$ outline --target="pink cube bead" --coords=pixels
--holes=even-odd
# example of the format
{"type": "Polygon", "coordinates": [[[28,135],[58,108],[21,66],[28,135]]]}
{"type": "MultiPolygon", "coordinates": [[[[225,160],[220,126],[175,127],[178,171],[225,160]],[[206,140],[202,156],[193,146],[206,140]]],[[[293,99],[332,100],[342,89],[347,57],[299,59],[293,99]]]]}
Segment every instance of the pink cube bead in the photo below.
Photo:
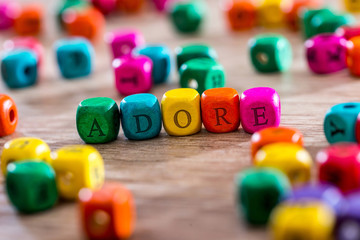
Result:
{"type": "Polygon", "coordinates": [[[113,62],[113,67],[115,71],[115,84],[117,89],[120,94],[125,96],[140,93],[146,93],[150,91],[152,86],[152,69],[153,65],[151,59],[145,56],[140,55],[136,57],[128,56],[124,56],[120,58],[116,58],[113,62]]]}
{"type": "Polygon", "coordinates": [[[13,2],[9,1],[4,1],[6,2],[0,2],[0,30],[3,30],[8,29],[12,27],[14,23],[14,20],[18,14],[20,10],[20,9],[19,5],[13,2]]]}
{"type": "Polygon", "coordinates": [[[338,36],[334,34],[319,34],[305,42],[306,56],[309,68],[315,73],[320,74],[324,74],[336,72],[346,68],[346,39],[342,37],[338,36]]]}
{"type": "Polygon", "coordinates": [[[110,45],[113,53],[114,58],[118,58],[127,55],[131,55],[133,49],[138,46],[145,44],[145,40],[143,36],[140,32],[133,30],[127,30],[123,31],[118,31],[107,33],[105,37],[105,41],[110,45]]]}
{"type": "Polygon", "coordinates": [[[15,49],[29,49],[33,51],[37,57],[38,59],[38,66],[40,66],[43,60],[44,53],[44,49],[42,45],[36,38],[32,37],[18,37],[13,39],[7,40],[4,42],[3,47],[5,51],[11,51],[15,49]]]}
{"type": "Polygon", "coordinates": [[[155,6],[158,11],[162,11],[166,10],[167,6],[168,3],[172,1],[170,0],[153,0],[153,2],[155,6]]]}
{"type": "Polygon", "coordinates": [[[341,26],[343,27],[339,27],[336,31],[336,35],[337,35],[346,39],[347,40],[351,39],[353,37],[360,36],[360,26],[341,26]]]}
{"type": "Polygon", "coordinates": [[[109,14],[110,13],[115,11],[116,9],[116,4],[117,0],[91,0],[92,3],[94,7],[95,7],[105,15],[109,14]]]}
{"type": "Polygon", "coordinates": [[[243,92],[240,99],[240,117],[242,126],[244,130],[249,133],[253,133],[265,128],[270,127],[275,127],[279,126],[280,122],[281,110],[280,98],[278,94],[274,89],[267,87],[258,87],[249,89],[243,92]]]}

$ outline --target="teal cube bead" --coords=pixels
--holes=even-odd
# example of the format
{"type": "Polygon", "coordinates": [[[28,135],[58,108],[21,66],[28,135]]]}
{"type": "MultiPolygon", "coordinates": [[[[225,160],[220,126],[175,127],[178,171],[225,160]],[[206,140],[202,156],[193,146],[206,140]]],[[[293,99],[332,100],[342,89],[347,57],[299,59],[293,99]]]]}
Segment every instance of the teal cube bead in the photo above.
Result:
{"type": "Polygon", "coordinates": [[[176,30],[181,33],[192,33],[197,32],[200,28],[202,24],[204,16],[205,10],[205,6],[203,1],[198,1],[190,0],[192,1],[178,2],[174,3],[170,11],[170,16],[173,24],[176,30]]]}
{"type": "Polygon", "coordinates": [[[356,142],[356,136],[355,132],[356,122],[357,117],[360,112],[360,102],[349,102],[347,103],[343,103],[335,105],[328,110],[325,116],[324,123],[324,131],[327,141],[332,144],[338,142],[356,142]]]}
{"type": "Polygon", "coordinates": [[[144,55],[150,58],[153,62],[152,77],[154,84],[160,84],[166,82],[171,70],[171,63],[170,50],[168,47],[160,45],[148,45],[140,47],[139,47],[133,50],[134,55],[144,55]]]}
{"type": "Polygon", "coordinates": [[[181,88],[193,88],[198,91],[200,95],[207,89],[225,87],[225,77],[224,68],[220,64],[215,61],[211,59],[205,58],[197,58],[188,61],[183,64],[180,69],[180,84],[181,88]]]}
{"type": "Polygon", "coordinates": [[[37,57],[33,51],[29,50],[24,50],[18,49],[20,50],[15,50],[8,53],[2,58],[1,63],[1,74],[4,81],[6,85],[10,88],[23,88],[34,85],[36,83],[38,75],[38,61],[37,57]]]}
{"type": "Polygon", "coordinates": [[[355,19],[352,15],[348,14],[337,15],[333,15],[325,13],[319,13],[315,16],[314,16],[311,23],[315,30],[315,34],[326,33],[333,33],[337,30],[336,29],[344,25],[352,25],[355,23],[355,19]]]}
{"type": "Polygon", "coordinates": [[[259,72],[264,73],[279,72],[283,72],[287,71],[290,67],[292,62],[292,51],[291,46],[288,40],[284,37],[280,35],[270,34],[262,34],[255,37],[249,40],[249,48],[250,58],[253,65],[255,69],[259,72]]]}
{"type": "Polygon", "coordinates": [[[158,100],[154,95],[145,93],[143,94],[137,94],[128,96],[123,99],[120,104],[121,120],[122,127],[125,135],[128,139],[133,140],[143,140],[153,138],[159,135],[162,125],[162,121],[160,107],[158,100]]]}
{"type": "Polygon", "coordinates": [[[188,45],[176,48],[175,51],[177,63],[177,69],[179,70],[182,65],[183,64],[188,61],[192,59],[199,58],[207,58],[215,60],[217,60],[217,54],[215,50],[209,46],[201,44],[190,44],[192,45],[188,45]]]}
{"type": "Polygon", "coordinates": [[[87,39],[79,37],[73,37],[75,38],[70,38],[58,40],[55,44],[55,48],[57,59],[58,65],[61,73],[64,78],[71,79],[75,78],[84,77],[90,75],[92,71],[92,58],[94,54],[93,48],[91,44],[87,39]]]}
{"type": "Polygon", "coordinates": [[[18,211],[25,213],[33,213],[45,210],[51,208],[56,204],[58,197],[57,187],[56,186],[55,173],[51,166],[44,162],[40,161],[30,161],[13,162],[7,166],[6,185],[7,193],[10,201],[18,211]]]}
{"type": "Polygon", "coordinates": [[[76,120],[76,124],[78,133],[82,140],[86,143],[106,143],[117,139],[120,127],[120,114],[118,106],[114,100],[109,98],[103,97],[99,97],[95,98],[90,98],[82,101],[79,105],[77,109],[76,120]]]}
{"type": "Polygon", "coordinates": [[[249,169],[238,174],[235,179],[237,208],[239,216],[243,217],[247,223],[254,225],[264,225],[268,222],[270,214],[277,204],[281,202],[287,196],[291,189],[290,183],[285,175],[281,172],[275,169],[267,168],[255,168],[253,169],[249,169]]]}
{"type": "Polygon", "coordinates": [[[330,18],[335,16],[335,15],[331,10],[327,8],[322,8],[324,9],[306,9],[300,17],[301,28],[303,33],[304,38],[307,39],[312,37],[318,34],[316,25],[318,20],[319,22],[319,18],[316,18],[317,15],[321,15],[323,19],[324,18],[330,18]]]}

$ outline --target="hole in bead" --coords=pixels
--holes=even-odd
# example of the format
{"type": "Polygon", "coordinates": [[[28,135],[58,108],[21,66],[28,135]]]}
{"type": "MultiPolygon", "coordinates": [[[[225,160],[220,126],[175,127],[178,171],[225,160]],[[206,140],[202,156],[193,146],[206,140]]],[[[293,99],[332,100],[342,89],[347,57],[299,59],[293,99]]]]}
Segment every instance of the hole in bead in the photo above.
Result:
{"type": "Polygon", "coordinates": [[[9,113],[9,119],[12,124],[15,120],[15,113],[13,109],[11,109],[9,113]]]}
{"type": "Polygon", "coordinates": [[[110,215],[106,212],[102,210],[95,210],[91,218],[91,228],[93,232],[100,233],[105,232],[109,225],[111,220],[110,217],[110,215]]]}
{"type": "Polygon", "coordinates": [[[256,56],[257,60],[262,64],[264,65],[268,63],[269,60],[267,55],[264,53],[258,53],[256,56]]]}
{"type": "Polygon", "coordinates": [[[352,104],[347,104],[349,105],[346,105],[343,107],[348,109],[351,108],[355,108],[356,106],[352,104]]]}
{"type": "Polygon", "coordinates": [[[199,88],[198,87],[198,82],[194,79],[190,79],[188,82],[188,87],[195,89],[199,88]]]}
{"type": "Polygon", "coordinates": [[[28,76],[31,72],[31,68],[32,67],[28,66],[24,69],[24,74],[28,76]]]}
{"type": "Polygon", "coordinates": [[[66,185],[70,185],[72,181],[74,176],[73,175],[71,172],[66,172],[62,174],[61,177],[61,181],[66,185]]]}

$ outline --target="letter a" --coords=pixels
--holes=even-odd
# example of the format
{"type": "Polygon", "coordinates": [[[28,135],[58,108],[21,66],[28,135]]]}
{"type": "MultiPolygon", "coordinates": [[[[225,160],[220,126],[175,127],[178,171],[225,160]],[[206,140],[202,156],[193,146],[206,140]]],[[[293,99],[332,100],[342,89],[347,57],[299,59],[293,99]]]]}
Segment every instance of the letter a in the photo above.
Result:
{"type": "Polygon", "coordinates": [[[94,119],[89,135],[86,137],[93,137],[92,134],[92,133],[97,131],[99,132],[99,136],[106,136],[101,129],[100,126],[95,118],[94,119]]]}

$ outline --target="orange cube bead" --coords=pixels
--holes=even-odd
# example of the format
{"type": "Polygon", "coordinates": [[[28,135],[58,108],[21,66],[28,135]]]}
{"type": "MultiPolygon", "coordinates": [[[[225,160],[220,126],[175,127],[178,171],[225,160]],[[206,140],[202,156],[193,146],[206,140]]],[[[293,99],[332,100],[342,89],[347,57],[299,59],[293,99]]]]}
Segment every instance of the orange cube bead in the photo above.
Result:
{"type": "Polygon", "coordinates": [[[22,35],[38,35],[42,30],[43,21],[44,15],[42,6],[38,5],[29,5],[22,8],[17,15],[14,21],[14,29],[17,34],[22,35]]]}
{"type": "Polygon", "coordinates": [[[65,24],[65,28],[70,36],[79,36],[84,37],[90,40],[97,40],[101,34],[104,28],[105,20],[103,14],[98,10],[94,8],[90,7],[89,8],[75,9],[71,8],[65,11],[63,15],[63,20],[65,24]]]}
{"type": "Polygon", "coordinates": [[[225,3],[225,11],[230,28],[235,31],[242,30],[246,30],[255,27],[256,23],[256,8],[254,4],[250,1],[244,0],[230,0],[225,3]]]}
{"type": "Polygon", "coordinates": [[[136,215],[135,210],[135,205],[133,197],[130,191],[122,185],[118,183],[107,183],[99,190],[93,191],[87,188],[80,190],[79,195],[80,208],[82,224],[86,234],[91,239],[99,239],[103,240],[110,239],[127,239],[132,235],[135,224],[136,215]]]}
{"type": "Polygon", "coordinates": [[[209,132],[218,133],[224,133],[233,131],[237,130],[240,124],[240,109],[239,96],[236,90],[232,88],[215,88],[204,91],[201,98],[201,106],[202,120],[205,127],[209,132]]]}
{"type": "Polygon", "coordinates": [[[352,74],[356,76],[360,76],[360,36],[358,36],[350,39],[347,43],[347,49],[346,60],[348,68],[351,74],[352,74]]]}
{"type": "Polygon", "coordinates": [[[302,147],[304,143],[303,140],[303,136],[301,132],[296,129],[285,127],[270,127],[259,131],[253,134],[251,140],[251,154],[253,158],[256,154],[258,150],[264,146],[269,144],[281,142],[285,142],[297,144],[302,147]]]}
{"type": "Polygon", "coordinates": [[[117,9],[124,12],[130,13],[134,13],[140,11],[144,4],[144,0],[117,0],[117,9]]]}
{"type": "Polygon", "coordinates": [[[300,28],[300,18],[302,10],[306,8],[317,8],[321,7],[322,1],[318,0],[295,0],[293,3],[286,8],[284,10],[286,21],[288,28],[294,31],[298,31],[300,28]]]}
{"type": "Polygon", "coordinates": [[[0,94],[0,137],[6,136],[11,134],[15,131],[18,121],[18,114],[16,105],[12,98],[4,94],[0,94]]]}

